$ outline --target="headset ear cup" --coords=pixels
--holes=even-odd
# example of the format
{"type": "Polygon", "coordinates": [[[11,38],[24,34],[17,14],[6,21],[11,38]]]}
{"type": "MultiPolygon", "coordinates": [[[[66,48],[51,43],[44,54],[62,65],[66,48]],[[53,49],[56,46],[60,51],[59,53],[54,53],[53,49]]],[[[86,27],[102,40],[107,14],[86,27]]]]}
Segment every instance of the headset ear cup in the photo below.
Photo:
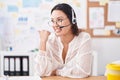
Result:
{"type": "Polygon", "coordinates": [[[75,17],[72,21],[72,24],[75,24],[76,23],[76,19],[75,17]]]}
{"type": "Polygon", "coordinates": [[[71,12],[72,10],[72,24],[76,24],[76,19],[74,14],[75,14],[72,8],[71,12]]]}

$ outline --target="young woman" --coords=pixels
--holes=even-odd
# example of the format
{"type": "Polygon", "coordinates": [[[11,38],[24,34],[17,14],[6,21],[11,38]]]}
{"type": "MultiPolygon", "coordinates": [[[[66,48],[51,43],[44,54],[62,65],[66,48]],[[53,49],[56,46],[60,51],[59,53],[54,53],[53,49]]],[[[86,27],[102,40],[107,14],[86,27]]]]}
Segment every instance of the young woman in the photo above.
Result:
{"type": "Polygon", "coordinates": [[[41,76],[41,77],[46,76],[50,76],[55,75],[67,77],[76,78],[82,78],[90,76],[91,70],[92,58],[91,54],[92,52],[90,39],[91,41],[91,39],[89,34],[78,29],[75,12],[71,6],[65,3],[62,3],[60,4],[55,5],[51,11],[51,19],[49,23],[50,26],[53,27],[55,34],[55,35],[51,37],[51,33],[48,31],[44,30],[39,32],[40,34],[40,47],[39,54],[36,56],[35,61],[36,62],[35,69],[35,74],[41,76]]]}

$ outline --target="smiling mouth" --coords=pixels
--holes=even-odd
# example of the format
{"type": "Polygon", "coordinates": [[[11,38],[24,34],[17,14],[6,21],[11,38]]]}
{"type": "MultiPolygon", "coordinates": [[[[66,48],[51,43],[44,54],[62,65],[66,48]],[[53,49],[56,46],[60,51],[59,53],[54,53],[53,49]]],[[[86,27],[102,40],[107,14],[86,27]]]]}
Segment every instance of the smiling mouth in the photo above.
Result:
{"type": "Polygon", "coordinates": [[[58,33],[62,31],[62,29],[56,29],[55,32],[58,33]]]}

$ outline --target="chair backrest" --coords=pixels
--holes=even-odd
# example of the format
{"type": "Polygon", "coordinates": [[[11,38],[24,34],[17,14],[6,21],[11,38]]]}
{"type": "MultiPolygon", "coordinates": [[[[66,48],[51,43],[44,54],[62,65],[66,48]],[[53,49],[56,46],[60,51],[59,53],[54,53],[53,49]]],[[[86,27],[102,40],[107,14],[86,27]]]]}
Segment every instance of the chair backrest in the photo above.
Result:
{"type": "Polygon", "coordinates": [[[96,51],[94,51],[92,52],[93,60],[92,67],[91,76],[97,76],[98,74],[97,69],[98,71],[97,67],[98,69],[98,55],[96,51]]]}

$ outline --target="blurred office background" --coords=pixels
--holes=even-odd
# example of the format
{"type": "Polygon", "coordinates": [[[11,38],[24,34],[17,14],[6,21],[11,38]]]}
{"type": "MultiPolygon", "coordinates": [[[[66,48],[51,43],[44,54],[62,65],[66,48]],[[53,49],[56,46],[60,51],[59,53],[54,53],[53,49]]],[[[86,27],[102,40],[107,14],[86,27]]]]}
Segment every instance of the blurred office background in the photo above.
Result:
{"type": "Polygon", "coordinates": [[[120,12],[118,9],[120,9],[120,1],[102,0],[0,0],[0,50],[3,51],[17,51],[28,52],[32,51],[33,52],[37,50],[39,46],[39,36],[38,31],[42,29],[46,29],[51,31],[52,32],[53,32],[51,28],[49,27],[47,23],[50,18],[50,11],[53,6],[58,3],[65,2],[70,4],[74,8],[77,15],[77,20],[79,28],[81,28],[85,30],[91,34],[92,40],[92,44],[93,50],[97,51],[98,56],[97,63],[97,74],[100,75],[104,75],[105,71],[105,68],[106,64],[110,63],[113,61],[120,60],[120,12]]]}

